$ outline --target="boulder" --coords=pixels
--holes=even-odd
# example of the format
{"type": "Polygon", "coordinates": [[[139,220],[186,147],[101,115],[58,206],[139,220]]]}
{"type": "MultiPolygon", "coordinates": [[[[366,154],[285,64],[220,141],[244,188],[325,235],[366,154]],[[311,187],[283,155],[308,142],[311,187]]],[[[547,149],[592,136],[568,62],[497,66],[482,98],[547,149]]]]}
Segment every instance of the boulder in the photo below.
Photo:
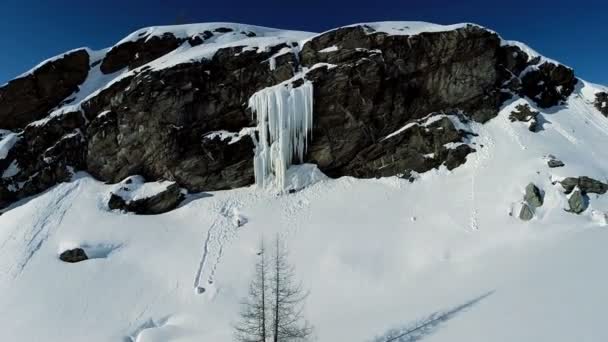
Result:
{"type": "Polygon", "coordinates": [[[60,254],[59,259],[65,262],[70,263],[75,263],[87,260],[89,258],[86,253],[82,248],[76,248],[74,249],[66,250],[60,254]]]}
{"type": "Polygon", "coordinates": [[[572,212],[570,213],[580,214],[586,210],[588,206],[589,200],[587,195],[581,190],[577,190],[573,192],[570,196],[568,200],[569,206],[570,207],[567,211],[572,212]]]}
{"type": "Polygon", "coordinates": [[[534,216],[534,210],[531,206],[526,203],[523,203],[519,214],[519,218],[524,221],[528,221],[532,219],[534,216]]]}
{"type": "Polygon", "coordinates": [[[560,183],[565,190],[566,194],[570,194],[574,189],[578,187],[583,193],[588,193],[605,194],[608,190],[608,185],[600,181],[591,178],[589,177],[583,176],[578,178],[574,177],[569,177],[564,179],[560,183]]]}
{"type": "Polygon", "coordinates": [[[174,183],[157,193],[145,195],[138,198],[132,199],[124,195],[124,189],[122,194],[111,193],[110,198],[108,203],[108,207],[113,210],[121,210],[141,215],[152,215],[161,214],[175,209],[184,198],[178,185],[174,183]]]}
{"type": "Polygon", "coordinates": [[[521,78],[521,93],[536,102],[536,104],[542,108],[547,108],[558,105],[564,102],[573,91],[578,81],[574,74],[573,70],[563,65],[549,62],[545,62],[534,67],[521,78]]]}
{"type": "Polygon", "coordinates": [[[528,104],[521,105],[521,104],[516,107],[516,109],[510,114],[509,118],[511,122],[519,121],[522,122],[528,122],[529,124],[528,128],[532,132],[536,132],[540,129],[537,117],[540,113],[532,110],[528,104]]]}
{"type": "Polygon", "coordinates": [[[543,204],[543,195],[540,190],[535,184],[531,183],[530,183],[526,186],[525,191],[524,200],[533,208],[537,208],[542,206],[543,204]]]}
{"type": "Polygon", "coordinates": [[[100,69],[104,74],[111,74],[127,67],[131,70],[154,60],[174,50],[182,44],[185,40],[176,38],[172,33],[165,33],[163,36],[143,37],[135,41],[131,41],[125,42],[114,47],[107,53],[101,64],[100,69]]]}
{"type": "Polygon", "coordinates": [[[562,161],[557,159],[552,158],[547,161],[547,163],[549,168],[555,168],[564,167],[565,165],[562,161]]]}

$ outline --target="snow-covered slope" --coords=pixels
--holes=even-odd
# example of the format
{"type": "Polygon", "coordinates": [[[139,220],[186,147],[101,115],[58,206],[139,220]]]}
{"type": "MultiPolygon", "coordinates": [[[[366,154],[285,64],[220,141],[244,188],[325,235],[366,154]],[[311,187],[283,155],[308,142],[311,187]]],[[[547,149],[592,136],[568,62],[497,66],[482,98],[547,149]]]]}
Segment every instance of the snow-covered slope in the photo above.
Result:
{"type": "MultiPolygon", "coordinates": [[[[452,171],[442,168],[419,175],[414,182],[395,177],[370,180],[323,177],[313,165],[291,166],[285,178],[297,192],[282,194],[256,187],[192,195],[176,210],[157,216],[137,216],[107,210],[107,194],[117,186],[104,184],[82,173],[34,198],[15,204],[0,217],[0,317],[4,317],[0,337],[7,341],[232,341],[231,324],[237,319],[239,303],[246,294],[260,239],[280,234],[287,243],[299,277],[310,292],[305,311],[319,341],[370,341],[394,329],[407,329],[426,317],[441,316],[424,331],[423,341],[606,341],[602,309],[608,302],[605,290],[608,280],[602,271],[606,257],[608,195],[591,195],[589,207],[581,216],[566,212],[568,198],[558,181],[565,177],[589,176],[605,183],[608,164],[608,119],[593,107],[595,93],[606,89],[581,81],[565,105],[545,110],[520,97],[505,104],[497,117],[484,124],[470,122],[466,128],[477,134],[470,142],[477,152],[468,155],[466,164],[452,171]],[[531,181],[544,191],[544,203],[530,222],[522,222],[518,216],[526,185],[531,181]],[[510,113],[521,103],[541,112],[542,131],[531,133],[526,123],[509,121],[510,113]],[[63,250],[82,247],[92,259],[71,265],[57,259],[63,250]],[[554,155],[566,164],[562,168],[548,168],[547,155],[554,155]]],[[[153,61],[153,68],[206,55],[203,46],[175,52],[181,56],[153,61]]],[[[123,75],[126,71],[102,80],[99,75],[89,79],[76,98],[81,99],[123,75]]],[[[269,37],[250,38],[254,46],[262,48],[269,37]]],[[[0,151],[12,141],[3,139],[0,151]]],[[[297,34],[288,39],[305,39],[297,34]]]]}

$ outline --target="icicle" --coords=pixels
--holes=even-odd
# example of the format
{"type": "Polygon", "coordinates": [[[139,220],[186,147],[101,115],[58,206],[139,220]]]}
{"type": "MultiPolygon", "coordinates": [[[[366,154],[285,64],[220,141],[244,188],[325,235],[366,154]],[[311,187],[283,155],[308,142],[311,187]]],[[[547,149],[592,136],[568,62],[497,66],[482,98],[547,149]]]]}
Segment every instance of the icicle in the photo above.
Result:
{"type": "Polygon", "coordinates": [[[313,124],[313,86],[310,81],[306,81],[300,86],[294,89],[291,84],[281,84],[261,90],[253,95],[249,100],[249,105],[258,120],[257,129],[259,140],[254,139],[255,146],[254,169],[256,184],[261,187],[273,185],[281,191],[285,189],[285,180],[287,170],[296,157],[298,162],[302,163],[307,150],[309,137],[313,124]]]}

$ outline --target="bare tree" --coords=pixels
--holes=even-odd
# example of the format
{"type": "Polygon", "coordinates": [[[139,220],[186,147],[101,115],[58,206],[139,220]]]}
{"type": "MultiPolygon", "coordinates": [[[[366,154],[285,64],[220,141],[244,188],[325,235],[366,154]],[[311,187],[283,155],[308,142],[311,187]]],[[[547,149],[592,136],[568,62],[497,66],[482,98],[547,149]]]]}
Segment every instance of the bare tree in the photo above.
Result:
{"type": "Polygon", "coordinates": [[[260,243],[259,259],[256,263],[254,278],[250,284],[248,298],[243,301],[239,321],[235,326],[235,340],[241,342],[299,342],[306,341],[312,333],[312,327],[303,319],[303,305],[308,293],[304,292],[300,283],[295,283],[295,275],[294,268],[287,261],[287,251],[280,238],[277,236],[274,254],[271,263],[267,262],[263,239],[260,243]]]}
{"type": "Polygon", "coordinates": [[[269,287],[267,282],[268,274],[268,270],[265,252],[264,241],[260,240],[260,249],[258,253],[259,259],[255,265],[255,274],[253,279],[250,284],[248,298],[242,304],[242,308],[240,314],[240,320],[235,326],[235,340],[242,342],[266,342],[268,334],[267,329],[269,313],[268,310],[268,299],[267,294],[269,287]]]}
{"type": "Polygon", "coordinates": [[[293,266],[289,264],[287,250],[278,235],[276,239],[274,258],[272,265],[272,276],[270,290],[272,297],[272,332],[273,342],[305,341],[312,335],[312,327],[304,320],[303,313],[303,305],[308,293],[303,291],[301,283],[295,283],[295,272],[293,266]]]}

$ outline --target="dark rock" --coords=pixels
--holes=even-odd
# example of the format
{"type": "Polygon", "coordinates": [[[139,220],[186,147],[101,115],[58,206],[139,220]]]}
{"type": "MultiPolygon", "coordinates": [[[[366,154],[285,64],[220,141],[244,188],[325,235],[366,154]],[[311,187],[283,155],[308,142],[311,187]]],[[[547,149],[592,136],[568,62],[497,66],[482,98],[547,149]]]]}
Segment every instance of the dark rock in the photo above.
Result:
{"type": "Polygon", "coordinates": [[[48,112],[59,104],[70,95],[79,89],[78,86],[84,82],[88,74],[89,68],[89,56],[86,50],[82,49],[66,54],[62,57],[44,64],[36,69],[31,73],[11,81],[0,88],[0,129],[14,129],[23,128],[29,123],[47,116],[48,112]]]}
{"type": "Polygon", "coordinates": [[[608,116],[608,93],[604,92],[600,92],[596,94],[595,104],[594,102],[595,107],[603,114],[603,115],[608,116]]]}
{"type": "Polygon", "coordinates": [[[231,28],[219,27],[214,30],[214,32],[221,33],[227,33],[235,31],[231,28]]]}
{"type": "MultiPolygon", "coordinates": [[[[247,51],[243,52],[241,47],[218,50],[213,59],[202,63],[184,64],[157,72],[144,72],[125,82],[106,89],[107,93],[84,105],[86,116],[92,120],[87,130],[87,167],[89,172],[98,178],[114,183],[134,174],[142,174],[151,179],[172,179],[192,191],[215,190],[226,189],[249,185],[253,182],[253,143],[250,137],[244,137],[234,144],[203,138],[208,132],[222,130],[238,132],[244,127],[255,126],[251,114],[243,105],[255,91],[294,76],[290,66],[290,73],[280,76],[272,72],[264,62],[284,46],[277,46],[266,52],[247,51]],[[110,113],[98,118],[97,113],[110,107],[115,108],[110,113]]],[[[283,66],[277,60],[277,70],[283,66]]]]}
{"type": "Polygon", "coordinates": [[[59,257],[62,261],[70,263],[75,263],[83,261],[89,259],[87,255],[83,249],[81,248],[74,248],[76,249],[67,250],[61,253],[59,257]]]}
{"type": "Polygon", "coordinates": [[[528,104],[518,105],[515,110],[510,114],[509,118],[511,122],[519,121],[522,122],[529,122],[529,130],[532,132],[536,132],[539,130],[539,126],[537,118],[539,112],[532,110],[528,104]]]}
{"type": "Polygon", "coordinates": [[[501,66],[500,70],[505,86],[511,93],[525,96],[529,98],[542,108],[547,108],[558,105],[567,99],[573,91],[578,81],[575,76],[573,70],[567,67],[549,62],[545,62],[541,63],[541,57],[532,58],[525,52],[516,46],[503,46],[500,51],[499,58],[501,66]]]}
{"type": "Polygon", "coordinates": [[[131,70],[154,60],[176,49],[185,40],[176,38],[172,33],[166,33],[161,36],[145,37],[135,41],[131,41],[120,44],[112,48],[106,55],[99,69],[105,74],[111,74],[127,67],[131,70]]]}
{"type": "Polygon", "coordinates": [[[547,163],[550,168],[556,168],[565,166],[565,165],[561,160],[555,159],[549,159],[547,163]]]}
{"type": "Polygon", "coordinates": [[[600,181],[591,178],[589,177],[583,176],[578,178],[574,177],[570,177],[566,178],[560,182],[562,186],[565,190],[566,194],[570,194],[577,186],[583,193],[588,193],[605,194],[608,190],[608,185],[600,181]]]}
{"type": "Polygon", "coordinates": [[[531,220],[534,216],[534,208],[527,204],[528,203],[523,203],[519,214],[519,218],[524,221],[528,221],[531,220]]]}
{"type": "Polygon", "coordinates": [[[577,80],[572,69],[561,65],[545,62],[533,70],[527,73],[521,78],[522,84],[522,93],[534,101],[542,108],[548,108],[560,104],[567,99],[574,90],[577,80]]]}
{"type": "Polygon", "coordinates": [[[535,184],[531,183],[526,186],[525,192],[524,199],[532,208],[537,208],[542,206],[543,204],[543,197],[544,197],[540,190],[535,184]]]}
{"type": "Polygon", "coordinates": [[[570,196],[568,202],[570,207],[567,211],[577,214],[584,212],[588,207],[589,200],[587,196],[584,192],[580,190],[576,190],[570,196]]]}
{"type": "Polygon", "coordinates": [[[473,25],[454,31],[422,34],[414,36],[393,36],[382,33],[369,33],[365,27],[359,26],[338,29],[314,38],[304,45],[300,57],[302,64],[308,66],[325,62],[341,66],[327,70],[317,70],[309,75],[315,86],[315,96],[319,98],[315,104],[315,113],[324,118],[330,114],[344,116],[345,110],[353,114],[353,119],[364,120],[383,112],[382,118],[375,117],[376,125],[382,123],[389,127],[408,120],[419,119],[433,112],[448,111],[458,108],[482,123],[495,116],[500,104],[500,86],[502,82],[498,73],[498,55],[500,48],[500,37],[473,25]],[[340,46],[340,50],[330,53],[318,52],[333,45],[340,46]]]}
{"type": "Polygon", "coordinates": [[[152,196],[144,198],[128,201],[124,199],[120,196],[113,193],[111,195],[108,203],[108,207],[113,210],[121,210],[135,213],[141,215],[152,215],[161,214],[175,209],[184,198],[184,196],[181,192],[181,190],[177,184],[171,184],[164,190],[152,196]]]}
{"type": "Polygon", "coordinates": [[[448,170],[452,170],[465,163],[466,161],[466,157],[471,153],[476,151],[468,145],[460,145],[455,148],[448,150],[447,157],[445,161],[445,165],[448,170]]]}
{"type": "Polygon", "coordinates": [[[198,36],[190,37],[188,40],[189,43],[192,47],[197,46],[203,44],[204,40],[201,36],[197,35],[198,36]]]}

